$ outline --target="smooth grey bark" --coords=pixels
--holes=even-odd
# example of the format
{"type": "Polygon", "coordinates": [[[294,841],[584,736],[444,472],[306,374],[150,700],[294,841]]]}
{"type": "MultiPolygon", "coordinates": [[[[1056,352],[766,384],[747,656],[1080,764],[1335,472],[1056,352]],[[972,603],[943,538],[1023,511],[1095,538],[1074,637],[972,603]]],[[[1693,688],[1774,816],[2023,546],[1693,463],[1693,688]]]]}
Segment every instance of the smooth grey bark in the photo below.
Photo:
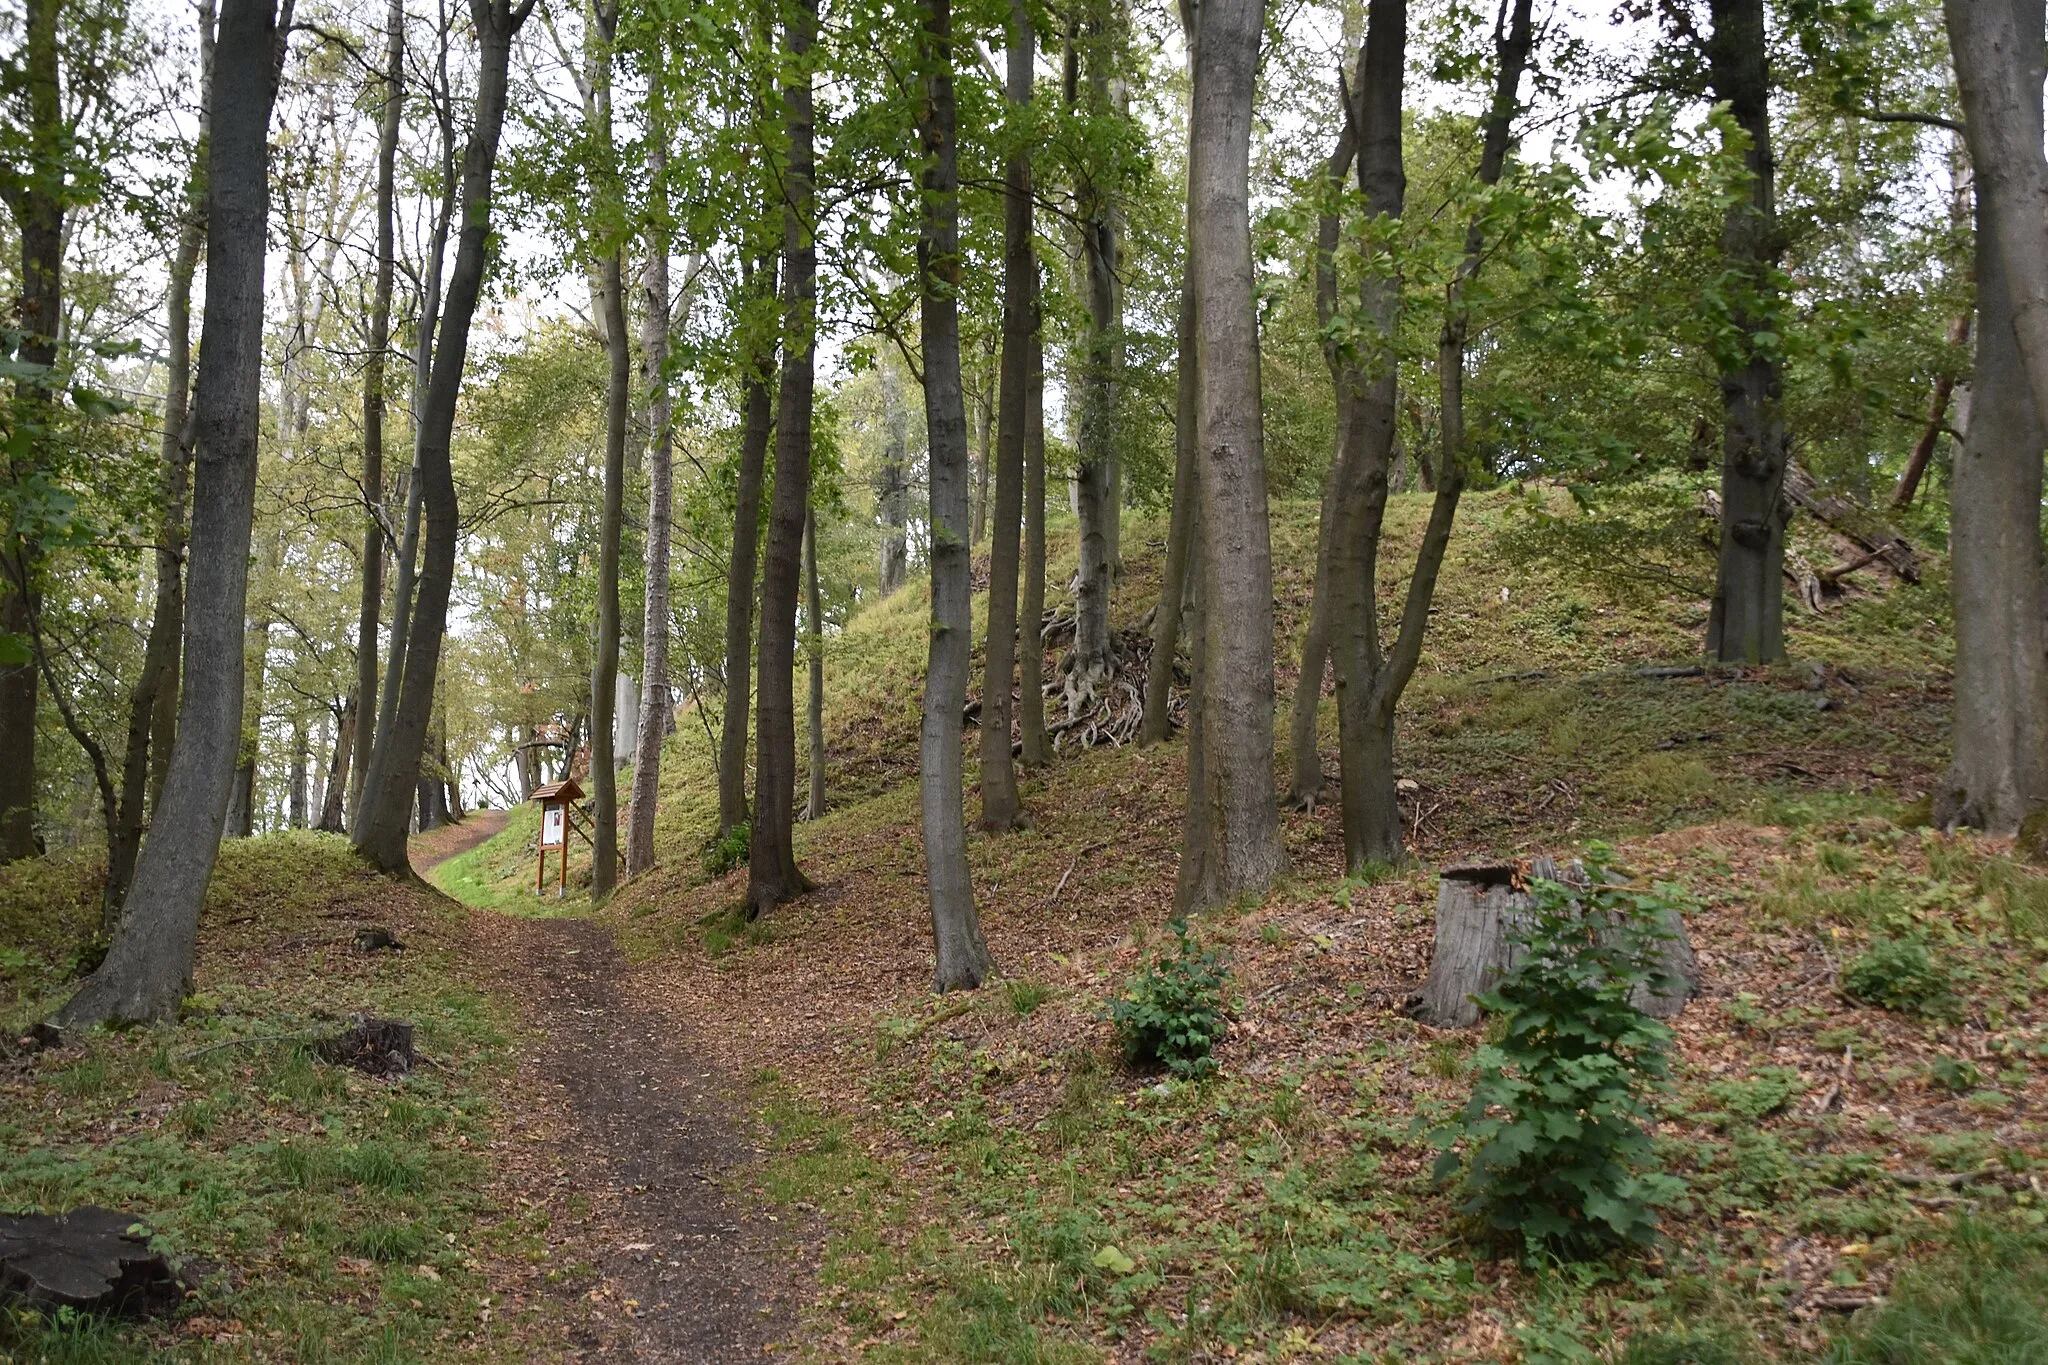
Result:
{"type": "Polygon", "coordinates": [[[1263,18],[1260,0],[1203,0],[1194,50],[1193,101],[1189,131],[1190,260],[1195,280],[1200,388],[1197,449],[1202,612],[1201,766],[1190,765],[1189,801],[1205,807],[1206,848],[1182,906],[1197,910],[1266,891],[1284,867],[1273,781],[1274,709],[1271,548],[1266,494],[1258,325],[1248,209],[1249,142],[1263,18]]]}
{"type": "Polygon", "coordinates": [[[1019,607],[1019,761],[1025,766],[1043,766],[1051,761],[1044,718],[1043,676],[1044,656],[1043,632],[1045,569],[1045,451],[1043,417],[1043,308],[1034,308],[1029,342],[1027,379],[1023,407],[1024,437],[1023,441],[1024,485],[1022,572],[1019,607]]]}
{"type": "MultiPolygon", "coordinates": [[[[1326,338],[1323,349],[1335,392],[1335,447],[1326,481],[1319,524],[1310,614],[1306,627],[1290,721],[1291,782],[1285,802],[1296,809],[1312,809],[1325,789],[1318,735],[1318,715],[1329,654],[1331,595],[1330,575],[1332,522],[1338,502],[1335,492],[1346,462],[1343,443],[1350,429],[1353,386],[1348,382],[1340,345],[1326,338]]],[[[1315,252],[1316,304],[1319,324],[1327,333],[1337,311],[1340,290],[1336,256],[1341,230],[1340,200],[1358,147],[1354,119],[1347,114],[1325,172],[1327,201],[1319,218],[1315,252]]],[[[1340,82],[1340,103],[1349,99],[1340,82]]],[[[1364,80],[1361,50],[1359,80],[1364,80]]]]}
{"type": "MultiPolygon", "coordinates": [[[[1018,612],[1026,399],[1038,309],[1038,265],[1033,247],[1031,158],[1028,146],[1020,144],[1012,152],[1005,168],[1002,338],[998,380],[999,419],[994,459],[994,499],[980,737],[981,825],[991,831],[1007,831],[1023,819],[1012,752],[1013,688],[1019,640],[1018,612]]],[[[1036,43],[1029,9],[1024,0],[1011,0],[1007,57],[1007,98],[1015,113],[1025,114],[1031,102],[1036,43]]]]}
{"type": "Polygon", "coordinates": [[[1950,542],[1956,639],[1953,757],[1935,801],[1934,820],[1943,827],[1971,826],[1996,834],[2012,834],[2048,800],[2048,663],[2040,509],[2043,487],[2044,424],[2026,353],[2029,295],[2035,277],[2048,267],[2037,178],[2041,158],[2044,22],[2040,9],[2014,0],[1947,6],[1975,173],[1978,330],[1970,421],[1952,473],[1950,542]]]}
{"type": "Polygon", "coordinates": [[[293,717],[288,783],[287,828],[292,829],[303,829],[308,826],[310,745],[303,717],[293,717]]]}
{"type": "MultiPolygon", "coordinates": [[[[363,492],[365,512],[357,638],[356,715],[366,718],[377,713],[379,704],[378,642],[384,585],[383,568],[387,542],[384,461],[386,360],[390,345],[391,311],[395,272],[396,151],[402,123],[404,96],[404,0],[390,0],[387,17],[383,104],[380,116],[377,156],[375,279],[368,327],[363,384],[363,492]]],[[[358,799],[368,768],[371,750],[368,742],[351,745],[349,795],[358,799]]]]}
{"type": "Polygon", "coordinates": [[[1747,140],[1743,158],[1750,177],[1747,195],[1732,199],[1724,216],[1721,253],[1738,292],[1727,319],[1740,338],[1731,353],[1718,356],[1725,423],[1721,489],[1723,511],[1715,593],[1710,608],[1706,646],[1709,657],[1726,662],[1776,662],[1784,659],[1783,606],[1784,535],[1789,511],[1782,489],[1790,450],[1782,403],[1782,375],[1772,343],[1759,342],[1758,335],[1775,333],[1778,302],[1773,280],[1783,247],[1775,220],[1775,170],[1769,123],[1770,82],[1764,0],[1711,0],[1712,31],[1706,46],[1714,98],[1726,102],[1747,140]]]}
{"type": "MultiPolygon", "coordinates": [[[[742,401],[744,415],[736,493],[733,540],[726,597],[724,699],[719,761],[719,838],[748,822],[747,786],[748,723],[750,714],[754,609],[764,469],[774,421],[769,373],[777,357],[773,342],[750,352],[743,358],[742,401]]],[[[767,296],[776,295],[773,257],[752,273],[764,279],[767,296]]]]}
{"type": "Polygon", "coordinates": [[[974,543],[979,544],[986,538],[993,461],[995,457],[994,434],[996,423],[996,388],[998,381],[994,372],[1000,364],[992,350],[984,361],[985,382],[977,387],[973,395],[978,435],[978,441],[973,461],[974,479],[971,503],[972,537],[974,543]]]}
{"type": "Polygon", "coordinates": [[[879,550],[880,591],[884,597],[894,592],[906,579],[908,559],[907,531],[909,508],[908,414],[898,389],[895,371],[885,364],[881,376],[885,431],[883,456],[878,476],[877,503],[885,530],[879,550]]]}
{"type": "Polygon", "coordinates": [[[1138,738],[1140,746],[1164,742],[1171,734],[1170,702],[1175,660],[1183,630],[1182,605],[1188,577],[1196,495],[1196,431],[1199,396],[1196,362],[1197,330],[1191,272],[1185,272],[1177,327],[1178,341],[1175,428],[1175,467],[1172,502],[1160,600],[1155,608],[1151,632],[1152,650],[1138,738]]]}
{"type": "Polygon", "coordinates": [[[605,342],[609,363],[604,485],[599,540],[598,629],[591,689],[591,753],[592,821],[595,835],[592,862],[592,897],[600,900],[614,889],[618,880],[617,788],[614,719],[621,633],[619,579],[628,421],[632,392],[631,344],[626,321],[621,253],[614,248],[601,265],[605,342]]]}
{"type": "Polygon", "coordinates": [[[355,746],[356,719],[359,709],[355,697],[349,697],[337,717],[333,755],[326,779],[317,828],[325,832],[342,833],[345,829],[346,789],[355,746]]]}
{"type": "Polygon", "coordinates": [[[392,725],[378,733],[363,797],[364,821],[351,840],[356,850],[382,869],[393,874],[410,872],[406,846],[406,823],[435,697],[438,664],[452,585],[459,524],[450,450],[471,322],[480,296],[488,255],[492,177],[506,109],[510,45],[535,0],[472,0],[471,11],[480,47],[472,132],[464,154],[462,174],[462,224],[425,403],[420,413],[418,446],[426,536],[399,703],[392,725]]]}
{"type": "Polygon", "coordinates": [[[241,733],[243,672],[242,633],[253,515],[263,353],[263,285],[269,194],[267,135],[291,9],[288,0],[282,20],[267,0],[223,0],[216,48],[213,123],[208,148],[207,273],[203,327],[192,416],[195,471],[188,592],[186,679],[166,789],[106,959],[57,1015],[66,1029],[106,1020],[152,1020],[174,1016],[192,977],[200,908],[214,865],[241,733]]]}
{"type": "Polygon", "coordinates": [[[934,985],[938,992],[979,987],[993,968],[979,922],[966,852],[961,719],[970,666],[971,622],[967,436],[959,341],[960,258],[957,123],[954,88],[950,0],[924,0],[920,13],[921,103],[919,123],[922,209],[917,253],[930,496],[931,618],[929,656],[920,739],[920,778],[923,839],[936,962],[934,985]]]}
{"type": "Polygon", "coordinates": [[[822,817],[826,808],[825,751],[823,731],[823,707],[824,689],[822,604],[817,565],[816,528],[816,509],[807,509],[804,535],[805,612],[805,649],[808,666],[807,725],[808,751],[808,788],[804,819],[814,820],[822,817]]]}
{"type": "Polygon", "coordinates": [[[672,412],[666,371],[670,336],[669,240],[666,219],[666,109],[658,86],[649,103],[650,135],[647,159],[649,180],[657,202],[643,277],[642,362],[651,436],[648,453],[649,499],[644,557],[645,596],[642,629],[642,691],[626,844],[626,876],[635,878],[653,868],[655,819],[658,804],[662,745],[673,710],[668,685],[670,634],[670,575],[673,449],[672,412]]]}
{"type": "Polygon", "coordinates": [[[166,296],[166,384],[160,442],[161,518],[155,555],[155,594],[142,668],[131,694],[117,821],[109,842],[107,876],[102,895],[103,925],[111,935],[130,885],[147,818],[164,769],[174,734],[184,619],[184,568],[186,544],[186,503],[190,481],[191,435],[188,425],[192,377],[191,290],[205,235],[205,167],[209,136],[215,12],[212,0],[203,0],[199,8],[199,125],[166,296]]]}
{"type": "MultiPolygon", "coordinates": [[[[1122,300],[1119,281],[1121,225],[1116,206],[1092,174],[1084,173],[1076,187],[1076,219],[1080,243],[1076,283],[1087,313],[1076,380],[1076,497],[1080,536],[1077,580],[1075,645],[1067,664],[1066,689],[1070,715],[1085,705],[1118,665],[1109,620],[1115,562],[1115,523],[1119,517],[1115,422],[1123,359],[1122,300]]],[[[1089,100],[1098,116],[1122,114],[1110,57],[1122,47],[1120,15],[1090,34],[1086,63],[1089,100]]],[[[1068,52],[1068,102],[1077,100],[1074,50],[1068,52]]]]}
{"type": "Polygon", "coordinates": [[[748,907],[753,915],[810,890],[811,882],[796,866],[793,847],[794,765],[794,643],[803,528],[810,495],[816,328],[815,176],[812,77],[808,58],[817,29],[816,0],[798,0],[785,11],[785,53],[791,75],[782,91],[789,150],[783,176],[785,245],[783,366],[777,397],[774,480],[770,502],[757,659],[756,785],[751,826],[748,907]]]}

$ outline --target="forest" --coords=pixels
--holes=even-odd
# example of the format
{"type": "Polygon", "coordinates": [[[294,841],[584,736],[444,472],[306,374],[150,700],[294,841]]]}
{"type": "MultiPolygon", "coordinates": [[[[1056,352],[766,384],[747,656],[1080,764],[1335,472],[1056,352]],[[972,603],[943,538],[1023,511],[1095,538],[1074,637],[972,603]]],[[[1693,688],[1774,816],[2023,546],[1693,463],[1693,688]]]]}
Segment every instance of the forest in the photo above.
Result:
{"type": "Polygon", "coordinates": [[[2014,0],[1391,0],[0,0],[0,1361],[1526,1362],[1530,1365],[2012,1365],[2048,1359],[2048,314],[2048,4],[2014,0]]]}

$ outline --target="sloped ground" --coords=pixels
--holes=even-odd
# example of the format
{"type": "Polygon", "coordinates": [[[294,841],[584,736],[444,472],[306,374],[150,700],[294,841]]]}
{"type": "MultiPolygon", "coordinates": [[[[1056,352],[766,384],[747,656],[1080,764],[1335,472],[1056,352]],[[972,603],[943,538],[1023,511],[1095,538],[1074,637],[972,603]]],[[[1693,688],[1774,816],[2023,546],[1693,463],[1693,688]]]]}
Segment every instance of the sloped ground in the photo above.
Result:
{"type": "MultiPolygon", "coordinates": [[[[1803,1359],[1882,1312],[1898,1268],[1939,1254],[1965,1213],[2020,1232],[2041,1223],[2048,890],[1995,846],[1931,835],[1900,817],[1940,772],[1948,701],[1940,565],[1916,588],[1864,576],[1828,614],[1793,621],[1796,668],[1650,679],[1639,666],[1690,662],[1702,609],[1688,598],[1615,600],[1557,568],[1529,569],[1501,550],[1506,494],[1471,503],[1401,734],[1414,846],[1430,864],[1481,852],[1572,851],[1587,837],[1614,837],[1631,867],[1685,888],[1708,991],[1679,1021],[1673,1090],[1661,1102],[1660,1153],[1689,1186],[1657,1257],[1541,1273],[1465,1242],[1420,1133],[1469,1094],[1472,1035],[1422,1028],[1398,1009],[1428,966],[1435,884],[1425,869],[1370,886],[1344,883],[1333,812],[1286,817],[1294,878],[1263,907],[1202,919],[1195,932],[1230,956],[1236,1009],[1219,1079],[1192,1087],[1126,1071],[1111,1045],[1104,1004],[1162,938],[1179,842],[1184,746],[1071,754],[1024,783],[1031,829],[969,841],[982,915],[1003,980],[972,997],[932,998],[914,781],[923,603],[917,584],[860,614],[829,647],[827,740],[834,810],[799,833],[800,858],[819,891],[749,927],[727,916],[745,874],[705,882],[695,851],[711,823],[709,738],[685,721],[665,763],[664,863],[604,910],[670,1014],[727,1075],[749,1077],[774,1134],[768,1166],[734,1178],[829,1228],[803,1341],[812,1359],[1587,1359],[1680,1323],[1726,1331],[1744,1351],[1803,1359]],[[1840,972],[1873,938],[1927,938],[1956,998],[1936,1019],[1873,1009],[1843,995],[1840,972]]],[[[1312,509],[1276,508],[1283,661],[1307,608],[1312,509]]],[[[1118,615],[1134,621],[1156,591],[1143,522],[1128,528],[1118,615]]],[[[1423,508],[1397,500],[1393,541],[1413,545],[1423,508]]],[[[478,857],[509,885],[516,851],[486,847],[478,857]]],[[[1813,562],[1838,562],[1822,539],[1808,539],[1813,562]]]]}

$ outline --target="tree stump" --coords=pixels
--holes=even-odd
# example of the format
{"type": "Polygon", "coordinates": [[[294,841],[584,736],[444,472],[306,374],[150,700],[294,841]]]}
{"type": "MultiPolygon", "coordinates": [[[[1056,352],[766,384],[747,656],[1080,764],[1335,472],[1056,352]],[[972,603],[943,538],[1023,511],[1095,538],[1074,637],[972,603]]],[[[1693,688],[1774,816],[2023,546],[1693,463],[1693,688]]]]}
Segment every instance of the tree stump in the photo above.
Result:
{"type": "Polygon", "coordinates": [[[330,1064],[345,1065],[372,1075],[390,1077],[409,1074],[416,1060],[413,1041],[414,1025],[410,1022],[356,1015],[347,1031],[316,1043],[316,1055],[330,1064]]]}
{"type": "Polygon", "coordinates": [[[81,1310],[139,1314],[164,1313],[182,1300],[185,1287],[162,1254],[151,1249],[145,1232],[131,1232],[138,1220],[131,1215],[89,1204],[62,1214],[0,1215],[0,1296],[38,1308],[68,1307],[81,1310]]]}
{"type": "MultiPolygon", "coordinates": [[[[1433,956],[1429,975],[1413,1003],[1414,1016],[1435,1027],[1466,1027],[1478,1022],[1481,1011],[1473,998],[1488,991],[1521,957],[1517,937],[1532,921],[1534,900],[1523,887],[1536,878],[1585,886],[1587,874],[1577,862],[1561,872],[1552,858],[1544,857],[1527,862],[1464,864],[1445,869],[1441,875],[1433,956]]],[[[1634,1006],[1655,1018],[1673,1018],[1698,990],[1698,968],[1681,918],[1674,909],[1664,915],[1663,967],[1680,985],[1662,995],[1640,987],[1632,998],[1634,1006]]]]}

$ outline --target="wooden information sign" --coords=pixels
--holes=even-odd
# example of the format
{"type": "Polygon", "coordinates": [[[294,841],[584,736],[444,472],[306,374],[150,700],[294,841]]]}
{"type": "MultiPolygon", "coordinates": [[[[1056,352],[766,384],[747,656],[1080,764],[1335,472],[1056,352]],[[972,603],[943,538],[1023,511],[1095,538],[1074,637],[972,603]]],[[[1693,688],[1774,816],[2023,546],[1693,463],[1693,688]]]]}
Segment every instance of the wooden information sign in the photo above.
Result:
{"type": "Polygon", "coordinates": [[[545,888],[547,855],[552,850],[558,852],[557,898],[566,895],[566,881],[569,852],[568,836],[571,831],[590,844],[590,838],[578,822],[580,818],[573,804],[584,795],[572,778],[535,788],[530,799],[541,807],[541,825],[537,845],[538,858],[536,892],[543,893],[545,888]]]}

